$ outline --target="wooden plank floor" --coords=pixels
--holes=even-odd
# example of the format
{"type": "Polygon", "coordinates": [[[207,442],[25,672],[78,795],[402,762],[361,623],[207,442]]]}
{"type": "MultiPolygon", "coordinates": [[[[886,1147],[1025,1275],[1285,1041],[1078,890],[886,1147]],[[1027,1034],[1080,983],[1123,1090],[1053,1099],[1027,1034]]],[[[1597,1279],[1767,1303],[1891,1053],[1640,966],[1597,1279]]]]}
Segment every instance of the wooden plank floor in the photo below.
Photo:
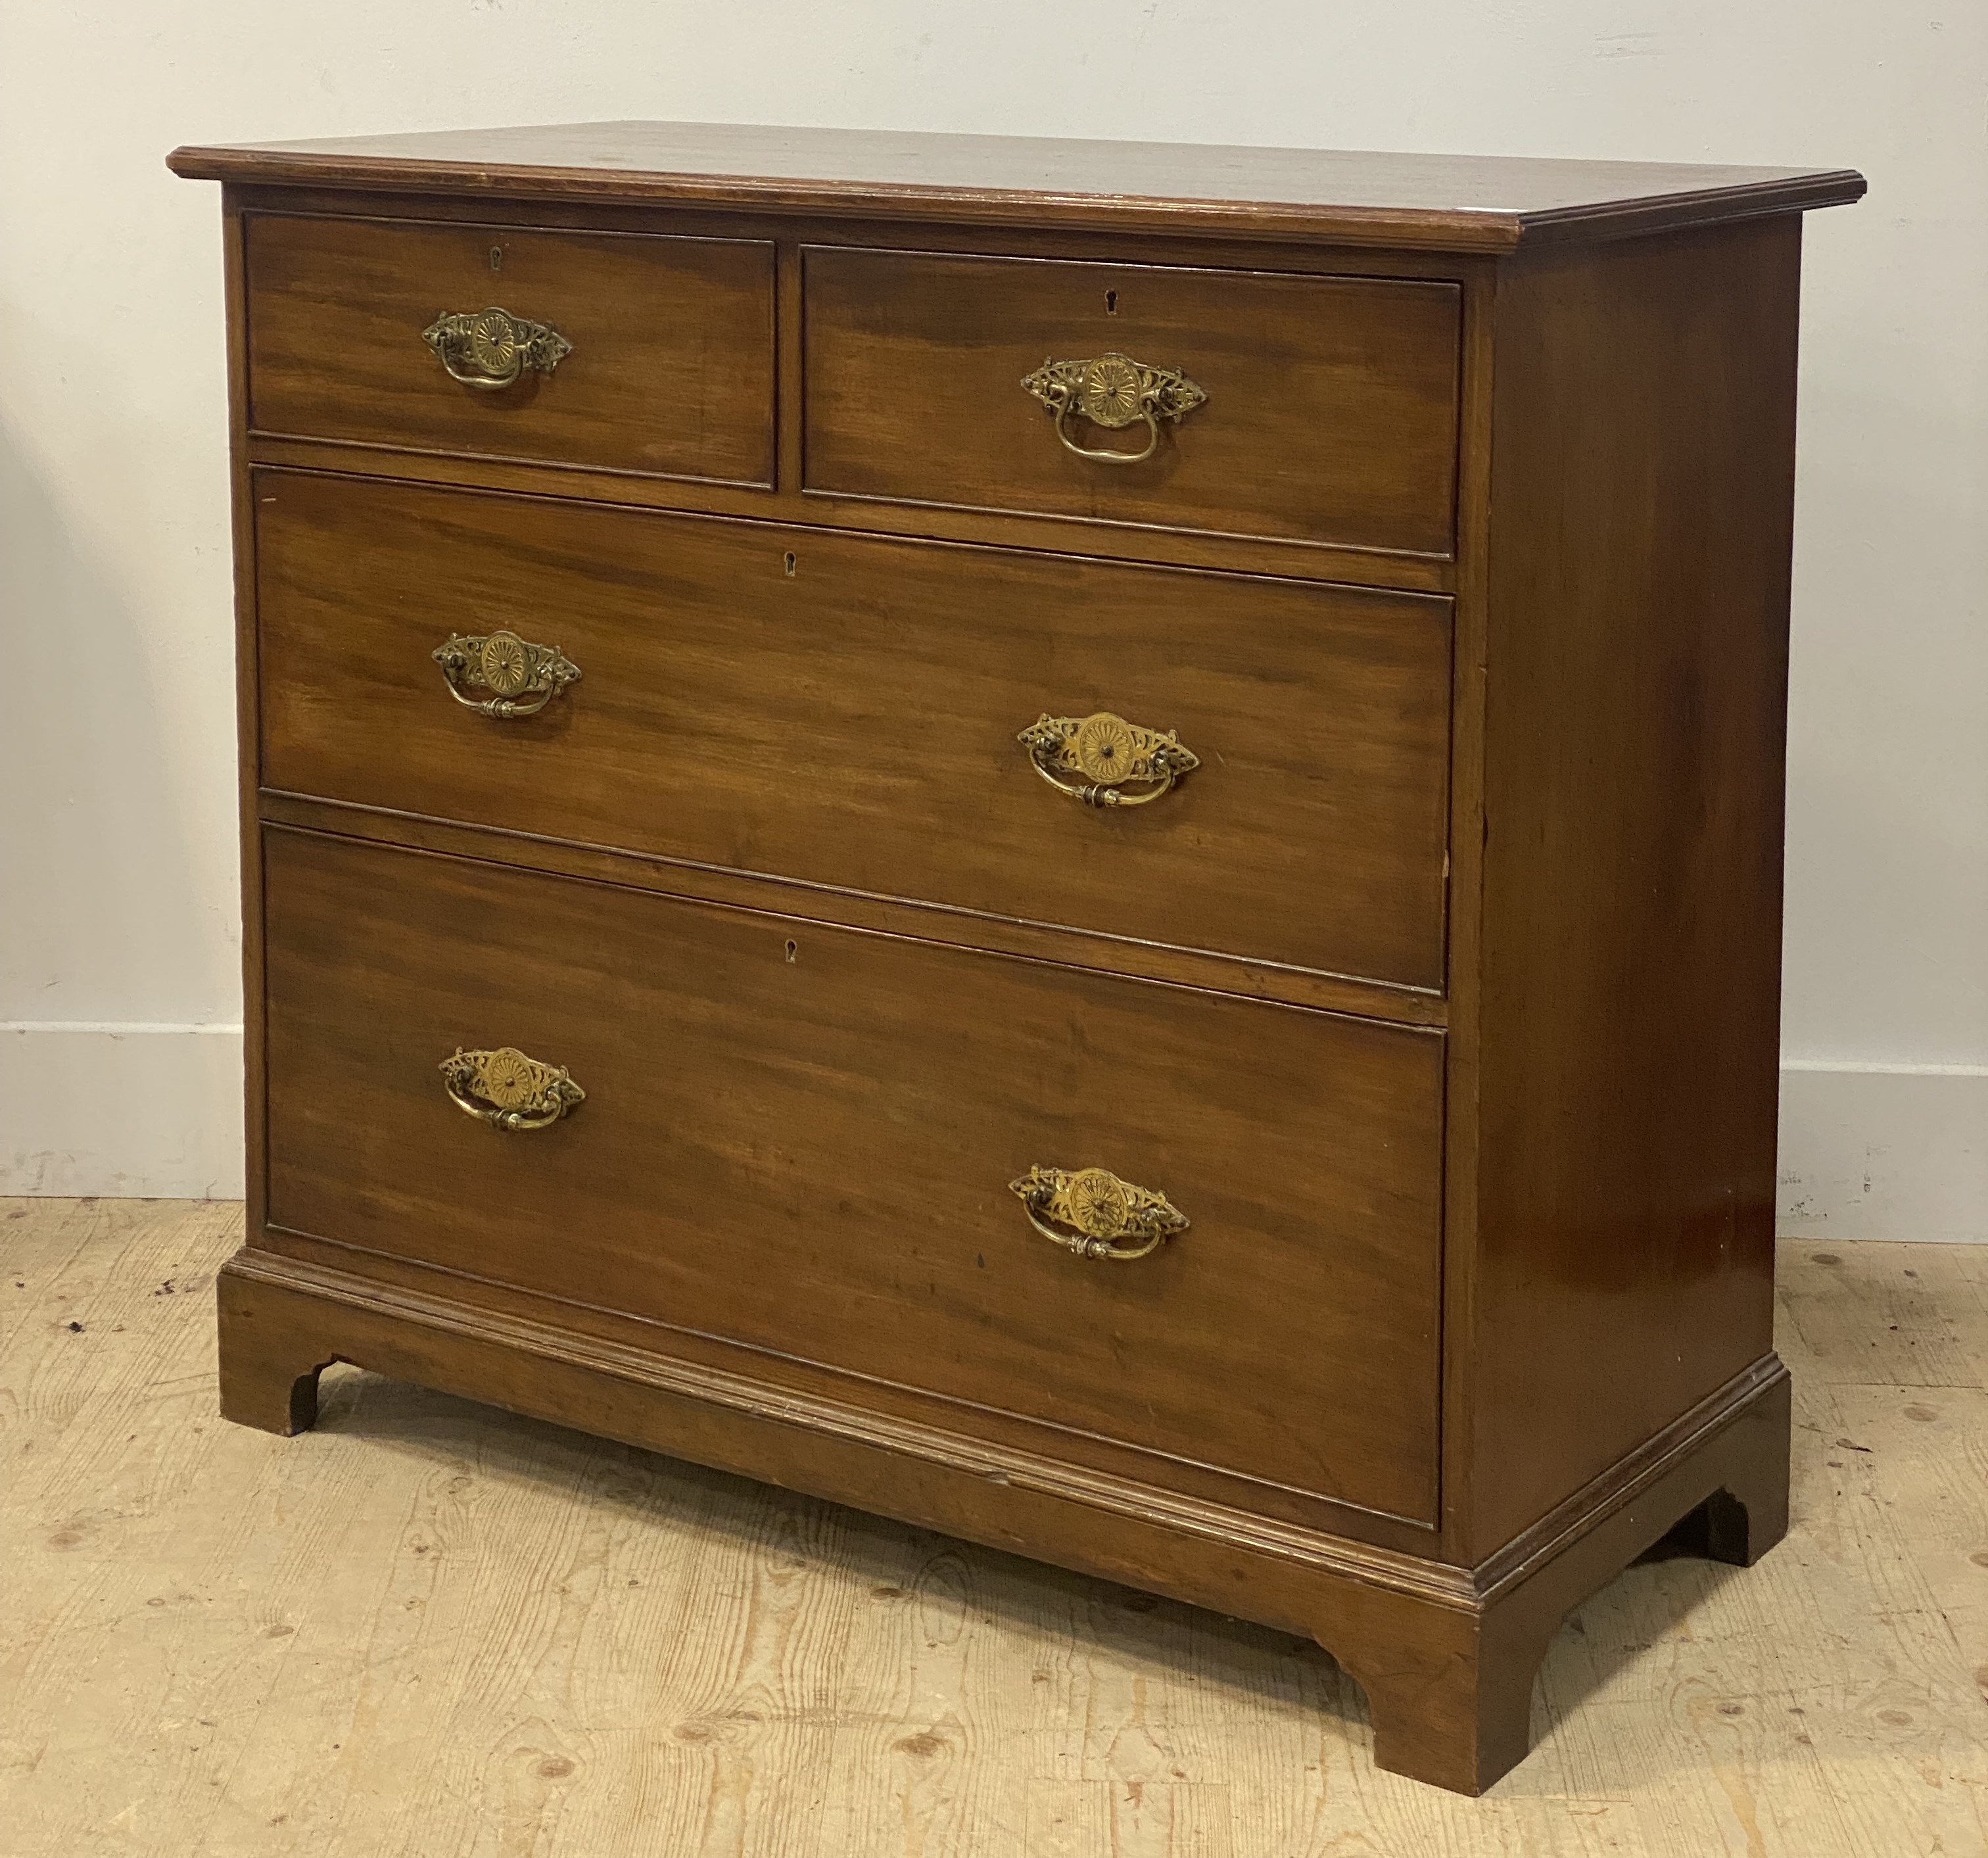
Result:
{"type": "Polygon", "coordinates": [[[211,1292],[241,1220],[228,1204],[0,1200],[0,1851],[7,1858],[1572,1858],[1574,1854],[1962,1858],[1988,1851],[1988,1252],[1958,1247],[1800,1243],[1784,1246],[1780,1348],[1797,1377],[1795,1527],[1754,1571],[1670,1558],[1640,1564],[1567,1623],[1549,1657],[1534,1707],[1542,1745],[1485,1800],[1471,1803],[1374,1772],[1361,1696],[1320,1653],[1281,1635],[347,1369],[329,1373],[320,1430],[289,1442],[225,1425],[215,1416],[211,1292]]]}

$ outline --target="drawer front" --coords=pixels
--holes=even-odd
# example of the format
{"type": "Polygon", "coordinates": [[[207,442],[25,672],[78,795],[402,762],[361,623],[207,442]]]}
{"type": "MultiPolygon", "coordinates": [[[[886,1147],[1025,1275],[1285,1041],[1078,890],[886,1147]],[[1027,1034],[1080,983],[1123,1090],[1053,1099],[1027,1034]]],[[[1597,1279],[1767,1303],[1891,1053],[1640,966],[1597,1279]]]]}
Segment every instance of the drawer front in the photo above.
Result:
{"type": "Polygon", "coordinates": [[[248,388],[252,425],[263,432],[756,486],[770,485],[774,471],[773,247],[764,242],[522,229],[513,226],[254,215],[247,218],[248,388]],[[424,336],[445,314],[469,316],[492,307],[553,331],[570,350],[524,343],[511,384],[488,384],[508,368],[489,348],[456,344],[448,359],[468,380],[456,379],[424,336]]]}
{"type": "MultiPolygon", "coordinates": [[[[1456,285],[814,247],[805,252],[806,486],[820,492],[1447,557],[1453,550],[1461,292],[1456,285]],[[1149,428],[1140,415],[1121,428],[1068,417],[1061,427],[1021,383],[1046,361],[1087,361],[1116,354],[1179,374],[1206,398],[1171,418],[1192,396],[1173,389],[1149,428]],[[1151,456],[1131,465],[1081,457],[1071,447],[1136,452],[1158,435],[1151,456]]],[[[1105,375],[1098,406],[1111,419],[1133,415],[1123,374],[1105,375]]]]}
{"type": "Polygon", "coordinates": [[[270,787],[1434,990],[1442,984],[1451,610],[1442,599],[281,473],[256,477],[265,783],[270,787]],[[1043,780],[1017,734],[1039,721],[1107,712],[1175,735],[1200,766],[1137,807],[1089,805],[1043,780]],[[453,635],[485,638],[499,628],[559,650],[582,673],[534,716],[492,718],[455,700],[431,654],[453,635]]]}
{"type": "Polygon", "coordinates": [[[1402,1516],[1432,1521],[1436,1466],[1440,1035],[276,829],[265,839],[269,1209],[272,1223],[965,1402],[944,1423],[970,1432],[974,1405],[1069,1430],[1060,1452],[1080,1458],[1084,1434],[1402,1516]],[[1166,1196],[1191,1224],[1135,1261],[1080,1258],[1038,1234],[1010,1184],[1034,1167],[1106,1169],[1166,1196]],[[438,1066],[459,1048],[513,1048],[569,1071],[586,1100],[550,1127],[507,1132],[460,1112],[438,1066]]]}

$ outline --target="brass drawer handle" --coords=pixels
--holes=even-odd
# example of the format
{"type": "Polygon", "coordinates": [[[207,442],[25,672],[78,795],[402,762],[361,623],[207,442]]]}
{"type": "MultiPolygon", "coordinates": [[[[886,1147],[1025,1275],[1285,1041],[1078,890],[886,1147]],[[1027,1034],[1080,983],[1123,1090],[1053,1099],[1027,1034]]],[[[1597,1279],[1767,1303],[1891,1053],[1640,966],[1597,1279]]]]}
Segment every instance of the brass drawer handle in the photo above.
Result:
{"type": "Polygon", "coordinates": [[[559,693],[581,677],[580,668],[565,658],[556,648],[531,643],[505,629],[486,635],[453,635],[431,653],[455,700],[482,715],[502,719],[537,715],[559,693]],[[491,694],[481,699],[466,692],[485,690],[491,694]]]}
{"type": "Polygon", "coordinates": [[[1046,714],[1017,736],[1039,775],[1057,790],[1094,807],[1144,805],[1166,793],[1178,777],[1200,767],[1199,759],[1171,732],[1159,732],[1132,724],[1113,712],[1099,712],[1084,718],[1058,718],[1046,714]]]}
{"type": "Polygon", "coordinates": [[[494,306],[475,313],[441,313],[421,336],[454,380],[479,389],[500,389],[514,384],[527,368],[548,375],[572,350],[572,344],[551,327],[494,306]]]}
{"type": "Polygon", "coordinates": [[[1073,1172],[1036,1166],[1009,1185],[1022,1201],[1030,1223],[1040,1234],[1084,1258],[1128,1261],[1146,1257],[1171,1236],[1186,1230],[1190,1222],[1159,1193],[1128,1183],[1104,1169],[1093,1168],[1073,1172]]]}
{"type": "Polygon", "coordinates": [[[1091,359],[1047,360],[1019,384],[1052,414],[1058,440],[1073,455],[1088,460],[1119,465],[1136,465],[1151,457],[1159,444],[1159,420],[1178,420],[1206,401],[1206,392],[1177,370],[1145,364],[1114,351],[1091,359]],[[1106,430],[1120,430],[1143,420],[1149,432],[1146,445],[1137,452],[1087,448],[1071,439],[1066,423],[1073,413],[1106,430]]]}
{"type": "Polygon", "coordinates": [[[564,1068],[534,1060],[516,1048],[508,1047],[489,1050],[458,1050],[439,1065],[448,1097],[463,1111],[498,1128],[511,1131],[528,1131],[548,1127],[585,1100],[586,1093],[564,1068]]]}

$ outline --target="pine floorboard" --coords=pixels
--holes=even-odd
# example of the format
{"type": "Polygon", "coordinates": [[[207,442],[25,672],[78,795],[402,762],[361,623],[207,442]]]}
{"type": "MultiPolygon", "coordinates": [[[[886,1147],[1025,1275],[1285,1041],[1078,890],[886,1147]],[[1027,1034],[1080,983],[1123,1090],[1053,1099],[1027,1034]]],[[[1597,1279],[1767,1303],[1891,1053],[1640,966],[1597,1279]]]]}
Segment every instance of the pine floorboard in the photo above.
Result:
{"type": "Polygon", "coordinates": [[[1280,1634],[348,1369],[327,1373],[319,1428],[290,1441],[226,1425],[215,1416],[211,1298],[215,1270],[240,1239],[241,1209],[228,1203],[0,1200],[0,1852],[6,1858],[1981,1858],[1988,1840],[1988,1253],[1962,1246],[1784,1243],[1778,1342],[1796,1377],[1794,1521],[1788,1539],[1752,1571],[1657,1558],[1633,1568],[1565,1623],[1535,1692],[1536,1752],[1480,1802],[1452,1798],[1374,1771],[1363,1697],[1321,1652],[1280,1634]]]}

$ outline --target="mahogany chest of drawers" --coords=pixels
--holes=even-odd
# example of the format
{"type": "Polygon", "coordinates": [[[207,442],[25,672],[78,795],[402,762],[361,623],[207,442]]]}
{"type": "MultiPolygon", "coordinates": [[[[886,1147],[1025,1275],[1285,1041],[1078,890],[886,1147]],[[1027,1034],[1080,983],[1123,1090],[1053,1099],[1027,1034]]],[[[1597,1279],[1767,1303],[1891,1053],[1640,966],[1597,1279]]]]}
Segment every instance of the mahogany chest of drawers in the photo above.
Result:
{"type": "Polygon", "coordinates": [[[1523,1755],[1533,1675],[1564,1612],[1687,1516],[1710,1555],[1750,1562],[1785,1526],[1789,1402],[1770,1330],[1783,736],[1800,212],[1861,195],[1858,176],[623,124],[178,152],[175,171],[224,182],[237,546],[248,1042],[248,1237],[219,1291],[223,1411],[279,1432],[311,1423],[319,1369],[341,1359],[888,1513],[1316,1636],[1366,1688],[1381,1765],[1475,1792],[1523,1755]]]}

